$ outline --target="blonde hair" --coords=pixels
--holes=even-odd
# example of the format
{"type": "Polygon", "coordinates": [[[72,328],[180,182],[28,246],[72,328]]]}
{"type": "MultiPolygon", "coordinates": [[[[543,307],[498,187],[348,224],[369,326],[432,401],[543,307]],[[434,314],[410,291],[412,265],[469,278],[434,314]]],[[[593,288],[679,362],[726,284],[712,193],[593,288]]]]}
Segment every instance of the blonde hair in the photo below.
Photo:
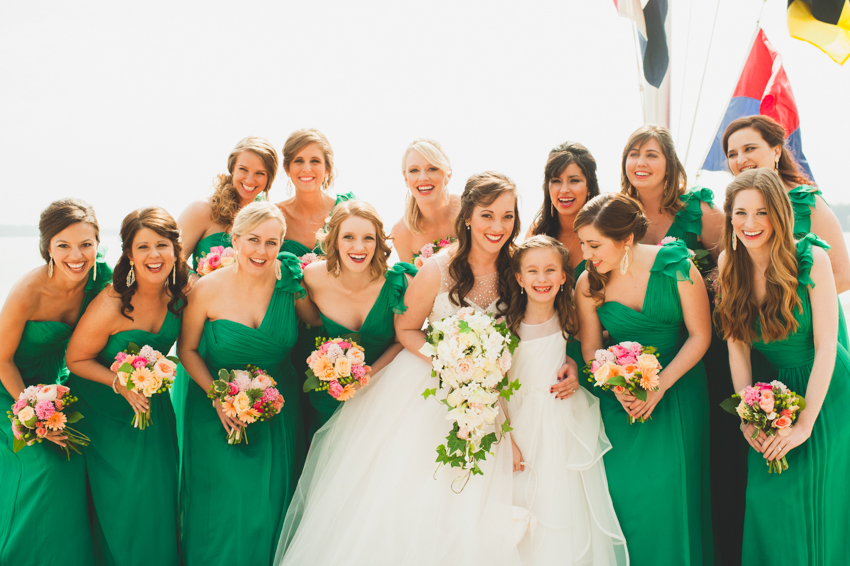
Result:
{"type": "Polygon", "coordinates": [[[234,168],[239,155],[246,151],[252,152],[262,160],[268,176],[266,187],[263,192],[267,195],[273,183],[278,167],[278,155],[272,144],[262,137],[247,137],[242,139],[230,153],[227,163],[228,174],[221,174],[216,177],[213,187],[213,194],[210,200],[212,211],[213,222],[229,228],[233,223],[241,205],[238,193],[232,184],[234,168]]]}
{"type": "Polygon", "coordinates": [[[743,172],[727,187],[724,205],[725,221],[721,242],[725,255],[725,261],[719,273],[720,297],[714,313],[714,323],[725,340],[732,339],[750,343],[761,339],[767,342],[784,340],[799,327],[793,311],[802,312],[802,302],[797,292],[798,265],[793,231],[794,219],[792,206],[780,176],[772,170],[761,168],[743,172]],[[745,245],[741,243],[732,248],[732,218],[734,202],[738,194],[746,190],[758,190],[763,197],[768,218],[774,232],[767,244],[770,248],[770,260],[765,271],[765,297],[760,304],[755,300],[754,285],[754,266],[745,245]],[[755,329],[755,320],[759,321],[761,338],[755,329]]]}
{"type": "Polygon", "coordinates": [[[279,221],[281,228],[281,244],[286,232],[286,221],[280,209],[274,204],[267,202],[254,202],[247,205],[240,210],[233,223],[232,233],[234,237],[240,237],[252,230],[265,221],[273,218],[279,221]]]}
{"type": "MultiPolygon", "coordinates": [[[[425,138],[418,138],[409,145],[402,157],[402,172],[406,174],[406,161],[411,151],[416,151],[430,164],[441,170],[447,176],[451,170],[451,165],[448,156],[437,141],[425,138]]],[[[420,226],[422,214],[409,189],[405,198],[405,209],[403,221],[412,234],[420,234],[425,232],[420,226]]],[[[449,196],[448,190],[444,188],[447,200],[449,196]]]]}
{"type": "Polygon", "coordinates": [[[333,150],[328,140],[324,134],[317,129],[313,128],[308,128],[295,131],[287,138],[282,151],[283,161],[283,168],[288,174],[290,165],[299,152],[309,145],[313,144],[317,144],[323,153],[325,162],[326,176],[322,183],[322,189],[327,190],[332,187],[335,179],[335,173],[333,159],[333,150]]]}
{"type": "Polygon", "coordinates": [[[621,167],[621,193],[633,198],[641,202],[640,196],[636,188],[630,183],[626,170],[626,160],[631,149],[636,146],[641,147],[650,139],[655,139],[658,143],[665,158],[666,164],[663,195],[661,205],[661,211],[671,216],[675,216],[678,211],[684,206],[679,198],[687,192],[687,174],[675,151],[675,145],[670,131],[663,126],[652,124],[646,124],[632,133],[623,151],[621,167]]]}
{"type": "Polygon", "coordinates": [[[363,218],[369,221],[374,225],[376,234],[376,249],[370,264],[371,274],[376,277],[384,274],[388,268],[388,258],[391,253],[391,247],[387,244],[388,238],[384,230],[382,219],[372,205],[364,201],[350,200],[337,205],[328,223],[326,231],[320,231],[318,236],[326,253],[326,264],[328,272],[335,276],[340,275],[341,262],[337,243],[342,223],[347,219],[353,217],[363,218]]]}

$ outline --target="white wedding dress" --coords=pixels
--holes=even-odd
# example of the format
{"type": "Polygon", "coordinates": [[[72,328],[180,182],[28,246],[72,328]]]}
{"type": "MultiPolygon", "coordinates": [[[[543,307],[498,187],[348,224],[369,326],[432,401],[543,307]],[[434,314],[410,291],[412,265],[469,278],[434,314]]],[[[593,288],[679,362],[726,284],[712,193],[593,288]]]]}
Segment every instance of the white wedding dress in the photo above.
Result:
{"type": "MultiPolygon", "coordinates": [[[[369,565],[404,566],[434,565],[505,566],[519,564],[512,518],[512,451],[507,437],[493,447],[493,453],[480,465],[484,475],[473,476],[459,495],[451,487],[461,470],[436,464],[436,450],[451,430],[447,407],[432,398],[423,399],[424,389],[437,387],[437,379],[431,377],[431,364],[405,349],[367,386],[346,403],[314,436],[306,464],[284,522],[274,563],[290,566],[321,565],[369,565]]],[[[482,311],[494,312],[498,299],[498,273],[477,277],[467,300],[482,311]]],[[[437,321],[456,313],[460,307],[451,304],[447,295],[452,283],[448,274],[446,253],[434,257],[441,269],[441,286],[428,319],[437,321]]]]}
{"type": "Polygon", "coordinates": [[[560,565],[604,566],[628,564],[628,554],[624,538],[611,501],[602,457],[611,447],[602,424],[598,399],[581,387],[567,399],[558,399],[549,390],[557,381],[557,372],[566,359],[566,344],[557,316],[539,325],[520,324],[519,334],[521,339],[508,374],[511,379],[519,379],[521,386],[508,403],[513,438],[522,453],[525,470],[514,475],[513,505],[529,509],[533,517],[533,526],[518,546],[523,566],[560,565]]]}

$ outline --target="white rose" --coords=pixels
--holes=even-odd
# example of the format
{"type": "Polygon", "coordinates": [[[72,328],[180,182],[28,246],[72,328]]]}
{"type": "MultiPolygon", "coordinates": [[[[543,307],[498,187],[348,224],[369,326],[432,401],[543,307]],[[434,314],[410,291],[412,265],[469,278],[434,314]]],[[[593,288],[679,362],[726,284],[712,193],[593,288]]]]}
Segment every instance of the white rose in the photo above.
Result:
{"type": "Polygon", "coordinates": [[[437,350],[431,343],[425,342],[418,352],[426,356],[433,357],[437,354],[437,350]]]}
{"type": "Polygon", "coordinates": [[[26,406],[18,412],[17,418],[21,422],[25,424],[29,421],[35,417],[35,413],[31,406],[26,406]]]}
{"type": "Polygon", "coordinates": [[[459,391],[460,390],[454,389],[447,395],[446,400],[450,407],[454,408],[463,403],[464,401],[463,397],[459,391]]]}
{"type": "Polygon", "coordinates": [[[55,401],[57,397],[57,389],[55,384],[51,384],[43,387],[36,393],[36,401],[55,401]]]}

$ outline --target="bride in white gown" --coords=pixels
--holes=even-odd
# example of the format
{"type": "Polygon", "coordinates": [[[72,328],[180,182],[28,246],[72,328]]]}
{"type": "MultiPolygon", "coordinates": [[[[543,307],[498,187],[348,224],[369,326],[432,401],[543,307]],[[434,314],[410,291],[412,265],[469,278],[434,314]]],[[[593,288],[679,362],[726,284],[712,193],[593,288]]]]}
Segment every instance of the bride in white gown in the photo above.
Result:
{"type": "Polygon", "coordinates": [[[437,321],[456,313],[465,302],[479,311],[496,312],[510,276],[510,255],[519,227],[516,187],[508,178],[495,172],[471,176],[463,193],[456,229],[459,236],[457,247],[428,260],[410,286],[404,299],[408,310],[395,321],[398,339],[406,347],[386,368],[374,376],[372,383],[348,401],[314,436],[305,467],[283,525],[275,563],[289,565],[483,565],[494,566],[519,564],[512,518],[512,452],[507,438],[493,446],[493,455],[481,464],[483,474],[472,477],[459,495],[451,487],[461,470],[436,465],[436,450],[451,429],[445,405],[422,397],[423,390],[437,386],[437,378],[432,378],[430,360],[417,352],[425,340],[421,329],[426,317],[437,321]]]}

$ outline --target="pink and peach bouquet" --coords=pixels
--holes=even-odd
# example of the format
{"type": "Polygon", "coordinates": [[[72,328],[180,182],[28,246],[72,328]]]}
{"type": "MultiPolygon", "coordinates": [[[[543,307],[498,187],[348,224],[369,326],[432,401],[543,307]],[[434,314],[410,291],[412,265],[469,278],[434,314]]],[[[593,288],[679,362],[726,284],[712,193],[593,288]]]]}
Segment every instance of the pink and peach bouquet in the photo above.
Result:
{"type": "Polygon", "coordinates": [[[359,387],[368,385],[370,368],[365,362],[365,350],[354,341],[359,339],[359,335],[353,334],[333,339],[318,337],[316,341],[317,349],[313,351],[306,361],[309,367],[306,373],[307,379],[303,387],[305,393],[312,390],[325,391],[335,399],[341,402],[351,399],[359,387]]]}
{"type": "Polygon", "coordinates": [[[248,365],[245,370],[229,370],[221,369],[218,373],[219,379],[214,381],[207,394],[208,398],[219,401],[225,414],[229,417],[238,420],[241,425],[227,435],[227,444],[239,444],[244,440],[247,445],[247,426],[258,421],[267,421],[280,413],[284,403],[284,398],[276,388],[276,381],[265,371],[253,365],[248,365]]]}
{"type": "Polygon", "coordinates": [[[457,241],[457,238],[450,236],[449,237],[434,241],[423,246],[418,253],[413,256],[411,263],[418,269],[422,268],[425,260],[431,257],[443,249],[448,247],[453,243],[457,241]]]}
{"type": "Polygon", "coordinates": [[[83,417],[79,412],[69,412],[68,407],[78,400],[70,392],[70,388],[60,384],[40,385],[27,387],[20,395],[18,399],[7,413],[11,421],[14,438],[12,451],[17,452],[26,446],[41,442],[51,432],[58,432],[65,436],[65,447],[61,447],[69,458],[71,449],[80,455],[79,446],[88,446],[90,439],[67,425],[80,421],[83,417]]]}
{"type": "MultiPolygon", "coordinates": [[[[733,414],[737,414],[744,423],[752,424],[756,427],[751,437],[753,439],[757,438],[760,431],[769,436],[788,436],[791,431],[792,425],[806,405],[804,398],[788,388],[784,383],[775,380],[769,383],[760,382],[752,386],[747,386],[743,390],[722,402],[720,407],[733,414]]],[[[780,459],[767,462],[768,472],[781,473],[789,468],[787,460],[784,456],[780,459]]]]}
{"type": "Polygon", "coordinates": [[[206,253],[202,253],[202,256],[198,262],[197,271],[198,275],[203,276],[208,274],[220,268],[229,266],[235,263],[236,259],[236,251],[232,247],[214,246],[206,253]]]}
{"type": "MultiPolygon", "coordinates": [[[[166,392],[173,383],[179,361],[176,357],[169,357],[147,345],[140,348],[134,343],[130,342],[125,350],[117,354],[109,370],[117,374],[118,383],[128,391],[133,391],[137,394],[150,398],[154,395],[166,392]]],[[[131,423],[134,427],[143,430],[152,423],[150,407],[146,413],[134,414],[131,423]]]]}
{"type": "MultiPolygon", "coordinates": [[[[657,349],[653,347],[646,347],[637,342],[626,341],[602,350],[596,350],[595,356],[583,370],[591,376],[587,380],[595,386],[607,391],[611,390],[618,394],[630,394],[642,401],[646,401],[648,391],[657,391],[659,387],[659,373],[662,367],[658,359],[657,349]]],[[[647,421],[642,416],[637,419],[629,416],[629,424],[647,421]]]]}

